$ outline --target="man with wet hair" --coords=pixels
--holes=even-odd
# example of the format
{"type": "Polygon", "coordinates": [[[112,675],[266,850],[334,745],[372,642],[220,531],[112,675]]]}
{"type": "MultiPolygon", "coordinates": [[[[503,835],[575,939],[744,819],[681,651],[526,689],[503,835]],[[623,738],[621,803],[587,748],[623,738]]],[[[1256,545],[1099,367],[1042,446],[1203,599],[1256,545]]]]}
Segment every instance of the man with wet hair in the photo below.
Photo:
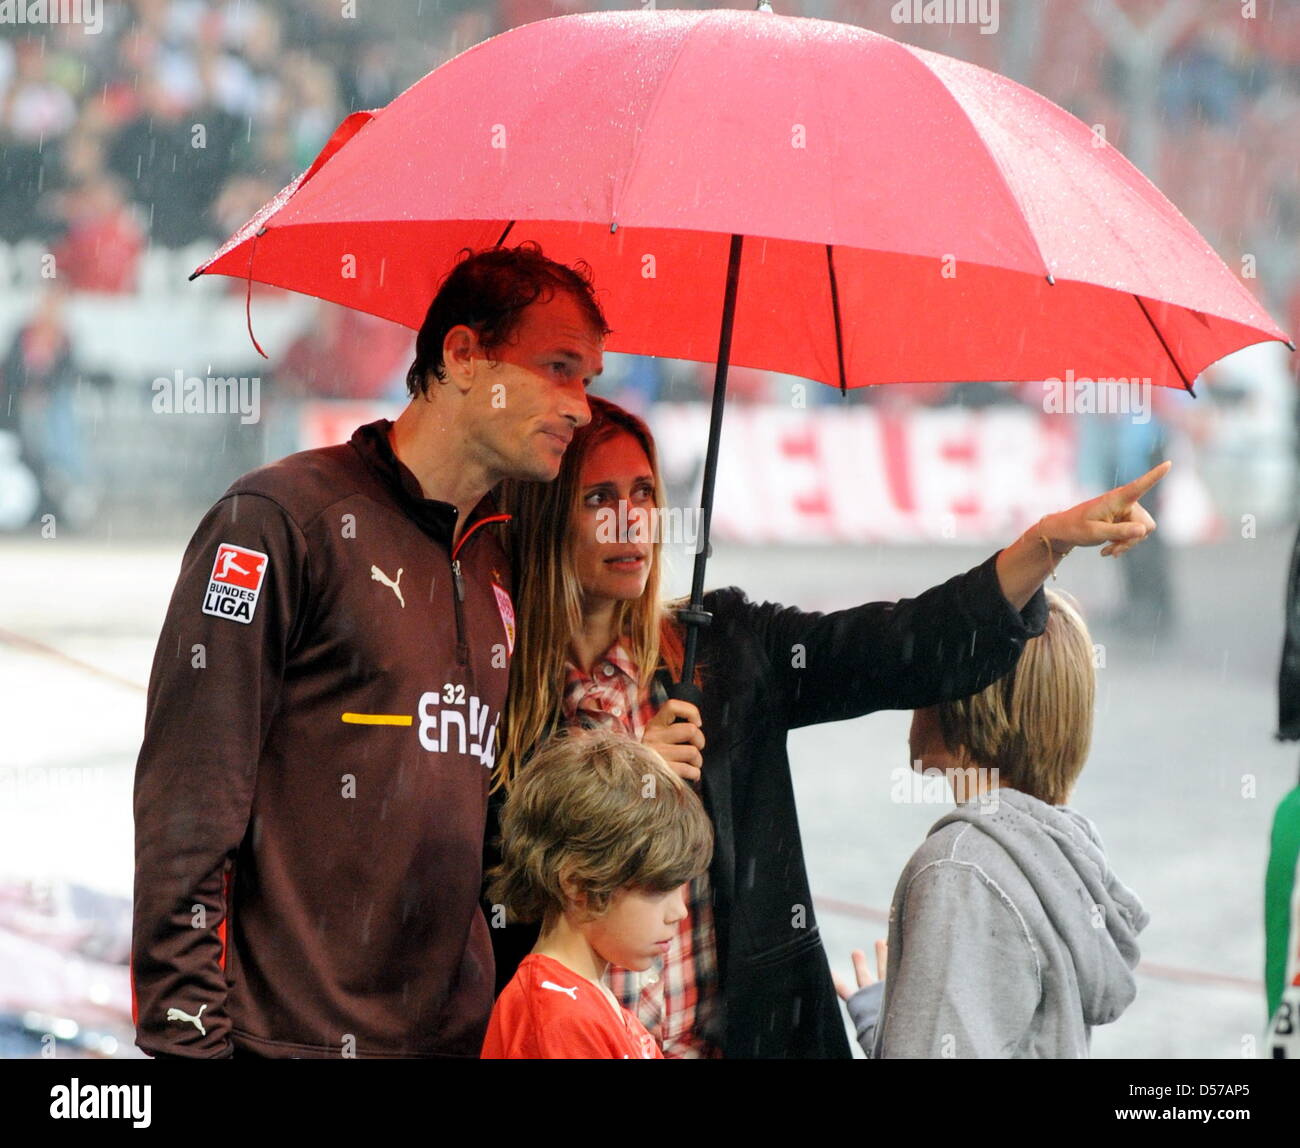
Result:
{"type": "Polygon", "coordinates": [[[492,1007],[493,957],[479,903],[487,796],[515,636],[508,563],[488,523],[499,521],[489,492],[505,477],[552,481],[574,430],[590,420],[584,389],[601,370],[606,325],[585,268],[564,268],[529,244],[463,254],[429,306],[408,380],[412,400],[394,423],[384,419],[358,428],[349,443],[300,452],[240,477],[206,514],[187,547],[156,650],[135,784],[136,866],[132,976],[139,1047],[156,1057],[477,1057],[492,1007]]]}

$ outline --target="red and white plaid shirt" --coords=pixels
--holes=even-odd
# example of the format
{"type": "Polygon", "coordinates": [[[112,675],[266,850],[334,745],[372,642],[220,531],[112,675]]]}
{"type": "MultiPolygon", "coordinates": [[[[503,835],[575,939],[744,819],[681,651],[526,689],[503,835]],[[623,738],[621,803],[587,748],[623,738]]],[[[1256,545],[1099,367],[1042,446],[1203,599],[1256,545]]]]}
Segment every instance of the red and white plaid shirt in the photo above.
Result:
{"type": "MultiPolygon", "coordinates": [[[[717,955],[708,872],[690,882],[686,917],[682,920],[665,956],[643,973],[611,967],[607,978],[612,991],[626,1008],[632,1010],[662,1047],[665,1058],[719,1058],[722,1052],[704,1037],[719,1002],[717,987],[717,955]]],[[[590,676],[569,662],[562,706],[565,725],[621,730],[640,742],[645,728],[660,707],[652,692],[639,690],[637,670],[623,641],[619,640],[594,663],[590,676]]]]}

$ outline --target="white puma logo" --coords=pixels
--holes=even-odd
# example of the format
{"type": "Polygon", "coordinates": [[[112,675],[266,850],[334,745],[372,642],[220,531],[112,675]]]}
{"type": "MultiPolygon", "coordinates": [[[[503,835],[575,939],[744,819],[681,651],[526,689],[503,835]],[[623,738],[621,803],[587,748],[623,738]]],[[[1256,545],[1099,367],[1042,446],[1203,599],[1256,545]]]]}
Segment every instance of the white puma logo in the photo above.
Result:
{"type": "Polygon", "coordinates": [[[206,1036],[206,1030],[200,1019],[202,1013],[207,1007],[205,1003],[200,1008],[197,1014],[191,1015],[176,1007],[169,1008],[166,1015],[167,1021],[181,1021],[193,1024],[202,1035],[206,1036]]]}
{"type": "Polygon", "coordinates": [[[371,571],[372,580],[380,582],[393,590],[403,608],[404,608],[404,599],[399,587],[400,579],[404,570],[399,567],[395,581],[390,579],[376,566],[372,564],[371,571]]]}
{"type": "Polygon", "coordinates": [[[570,998],[576,1001],[577,986],[566,988],[547,980],[542,982],[542,988],[564,993],[570,996],[570,998]]]}

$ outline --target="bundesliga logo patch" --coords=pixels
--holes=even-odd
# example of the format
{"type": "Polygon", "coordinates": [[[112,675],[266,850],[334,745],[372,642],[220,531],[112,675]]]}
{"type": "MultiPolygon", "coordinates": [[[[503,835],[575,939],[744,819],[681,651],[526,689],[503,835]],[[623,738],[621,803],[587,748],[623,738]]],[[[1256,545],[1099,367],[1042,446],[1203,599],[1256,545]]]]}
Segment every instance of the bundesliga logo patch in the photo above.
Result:
{"type": "Polygon", "coordinates": [[[219,544],[203,603],[203,613],[248,624],[252,620],[269,561],[266,554],[230,544],[219,544]]]}

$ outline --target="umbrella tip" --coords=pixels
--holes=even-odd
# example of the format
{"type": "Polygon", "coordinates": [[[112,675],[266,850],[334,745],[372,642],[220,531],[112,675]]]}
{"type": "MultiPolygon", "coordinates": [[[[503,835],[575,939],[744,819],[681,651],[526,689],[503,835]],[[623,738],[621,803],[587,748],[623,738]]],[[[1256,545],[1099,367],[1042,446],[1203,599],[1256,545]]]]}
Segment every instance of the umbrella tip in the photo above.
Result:
{"type": "Polygon", "coordinates": [[[1054,286],[1055,282],[1054,276],[1049,272],[1046,277],[1048,284],[1054,286]]]}
{"type": "Polygon", "coordinates": [[[1291,352],[1295,353],[1297,349],[1295,342],[1290,340],[1286,340],[1286,345],[1291,352]]]}

